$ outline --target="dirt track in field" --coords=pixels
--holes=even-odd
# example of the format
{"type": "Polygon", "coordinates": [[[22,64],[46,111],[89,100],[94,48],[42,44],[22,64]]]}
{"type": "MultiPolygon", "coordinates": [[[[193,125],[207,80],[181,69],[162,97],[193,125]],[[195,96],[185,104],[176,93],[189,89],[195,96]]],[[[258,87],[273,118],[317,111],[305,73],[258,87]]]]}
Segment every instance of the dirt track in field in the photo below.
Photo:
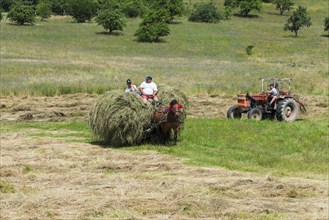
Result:
{"type": "Polygon", "coordinates": [[[64,138],[38,137],[32,137],[28,135],[36,131],[27,129],[26,133],[13,133],[1,136],[1,161],[0,174],[1,180],[11,184],[17,191],[13,193],[3,192],[4,188],[0,188],[0,199],[1,219],[202,219],[236,219],[240,218],[255,219],[270,219],[274,218],[287,219],[328,219],[328,202],[329,194],[327,181],[298,178],[275,178],[270,175],[264,176],[244,172],[230,171],[218,168],[205,168],[189,167],[182,164],[182,160],[150,151],[141,151],[135,152],[105,148],[96,145],[85,143],[68,143],[64,138]]]}
{"type": "MultiPolygon", "coordinates": [[[[0,97],[0,121],[62,121],[80,119],[87,120],[89,110],[97,98],[97,95],[83,94],[75,94],[71,95],[66,95],[51,97],[0,97]]],[[[226,112],[228,108],[236,102],[234,96],[222,95],[194,95],[189,97],[190,102],[189,113],[188,117],[199,117],[222,118],[226,118],[226,112]]],[[[307,114],[300,114],[300,119],[312,119],[316,118],[321,119],[329,116],[328,111],[328,98],[321,96],[307,96],[300,99],[306,104],[308,112],[307,114]]]]}

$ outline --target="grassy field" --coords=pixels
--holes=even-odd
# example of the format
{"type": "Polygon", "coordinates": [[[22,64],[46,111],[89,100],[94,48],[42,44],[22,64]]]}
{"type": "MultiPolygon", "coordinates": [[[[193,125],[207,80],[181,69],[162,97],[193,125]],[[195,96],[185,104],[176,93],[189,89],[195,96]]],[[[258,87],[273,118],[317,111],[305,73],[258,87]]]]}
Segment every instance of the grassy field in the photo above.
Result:
{"type": "MultiPolygon", "coordinates": [[[[328,174],[328,138],[327,134],[328,122],[318,121],[300,121],[293,124],[267,121],[257,122],[252,122],[247,120],[233,121],[220,119],[216,120],[212,119],[189,119],[186,123],[185,130],[179,138],[179,142],[177,146],[160,146],[146,145],[133,147],[124,149],[131,151],[149,150],[153,150],[187,159],[185,162],[192,165],[218,167],[223,167],[228,169],[254,172],[265,174],[271,173],[276,176],[287,176],[322,179],[326,179],[328,174]]],[[[29,136],[36,137],[64,138],[69,142],[93,142],[88,125],[84,122],[62,122],[58,123],[36,122],[31,123],[3,123],[0,132],[4,135],[14,132],[19,132],[28,131],[29,136]]]]}
{"type": "MultiPolygon", "coordinates": [[[[300,37],[294,38],[292,33],[283,31],[283,26],[291,12],[283,16],[279,15],[272,4],[264,4],[263,12],[252,18],[241,18],[234,15],[231,20],[213,24],[204,24],[187,22],[187,17],[179,18],[179,23],[171,26],[171,35],[165,38],[165,42],[154,44],[136,42],[134,35],[140,19],[127,19],[127,26],[124,31],[116,36],[107,35],[102,28],[93,22],[84,24],[78,24],[68,17],[53,17],[44,23],[39,21],[33,26],[25,26],[21,27],[9,24],[7,20],[1,21],[1,84],[1,95],[51,95],[81,92],[96,93],[102,93],[107,90],[125,87],[124,81],[129,78],[139,84],[146,75],[152,75],[156,82],[177,86],[190,93],[219,93],[234,94],[247,91],[256,92],[260,90],[258,77],[293,77],[293,91],[300,94],[327,95],[328,75],[328,37],[323,30],[324,19],[327,14],[329,7],[327,1],[323,0],[314,2],[304,0],[297,3],[308,7],[313,24],[310,28],[301,30],[300,37]],[[247,56],[244,49],[249,45],[255,45],[253,56],[247,56]]],[[[222,1],[216,1],[220,6],[222,1]]]]}

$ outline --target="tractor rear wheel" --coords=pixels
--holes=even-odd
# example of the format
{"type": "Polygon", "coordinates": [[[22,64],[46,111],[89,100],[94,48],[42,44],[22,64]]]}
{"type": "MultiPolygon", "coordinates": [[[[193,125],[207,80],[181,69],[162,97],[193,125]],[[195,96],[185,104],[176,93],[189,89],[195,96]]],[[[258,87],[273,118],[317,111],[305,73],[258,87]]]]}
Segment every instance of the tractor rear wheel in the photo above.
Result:
{"type": "Polygon", "coordinates": [[[295,100],[289,98],[279,101],[276,111],[276,117],[278,121],[281,121],[292,122],[296,120],[298,116],[299,110],[297,102],[295,100]]]}
{"type": "Polygon", "coordinates": [[[252,120],[259,121],[263,119],[263,115],[261,110],[257,108],[252,108],[248,113],[248,119],[252,120]]]}
{"type": "Polygon", "coordinates": [[[242,115],[241,109],[237,106],[235,105],[231,107],[230,107],[227,112],[227,115],[228,119],[241,119],[242,115]]]}

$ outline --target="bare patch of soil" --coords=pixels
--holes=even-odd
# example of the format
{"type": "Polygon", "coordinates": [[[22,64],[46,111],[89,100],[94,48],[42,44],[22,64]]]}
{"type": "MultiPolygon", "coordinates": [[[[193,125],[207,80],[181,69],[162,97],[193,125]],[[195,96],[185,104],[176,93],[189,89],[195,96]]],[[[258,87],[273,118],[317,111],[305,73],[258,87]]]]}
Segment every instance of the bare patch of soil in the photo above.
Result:
{"type": "MultiPolygon", "coordinates": [[[[66,95],[51,97],[0,97],[0,121],[14,121],[18,120],[41,121],[50,121],[81,120],[87,120],[89,111],[98,96],[99,95],[83,94],[73,94],[71,95],[66,95]]],[[[228,108],[236,103],[236,100],[234,96],[224,95],[192,95],[190,98],[189,117],[226,118],[226,113],[228,108]]],[[[305,119],[324,118],[329,116],[328,111],[328,105],[327,98],[322,96],[306,96],[301,99],[307,108],[307,114],[300,114],[300,119],[305,119]]]]}

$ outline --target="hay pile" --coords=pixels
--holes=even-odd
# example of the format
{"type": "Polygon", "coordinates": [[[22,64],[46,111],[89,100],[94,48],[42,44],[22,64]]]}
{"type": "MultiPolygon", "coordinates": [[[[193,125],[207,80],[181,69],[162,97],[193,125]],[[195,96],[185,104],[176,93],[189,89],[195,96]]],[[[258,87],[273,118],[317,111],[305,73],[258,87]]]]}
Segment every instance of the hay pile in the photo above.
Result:
{"type": "MultiPolygon", "coordinates": [[[[115,147],[134,145],[143,143],[146,139],[148,137],[145,132],[151,126],[151,122],[155,107],[150,104],[146,107],[144,106],[140,96],[132,93],[125,93],[121,91],[112,91],[106,93],[98,99],[92,108],[89,115],[89,124],[96,139],[115,147]]],[[[171,100],[175,98],[181,102],[186,107],[188,106],[188,101],[186,95],[179,90],[167,86],[161,85],[159,88],[159,96],[165,105],[168,105],[171,100]]],[[[183,108],[183,118],[186,119],[186,108],[183,108]]]]}

